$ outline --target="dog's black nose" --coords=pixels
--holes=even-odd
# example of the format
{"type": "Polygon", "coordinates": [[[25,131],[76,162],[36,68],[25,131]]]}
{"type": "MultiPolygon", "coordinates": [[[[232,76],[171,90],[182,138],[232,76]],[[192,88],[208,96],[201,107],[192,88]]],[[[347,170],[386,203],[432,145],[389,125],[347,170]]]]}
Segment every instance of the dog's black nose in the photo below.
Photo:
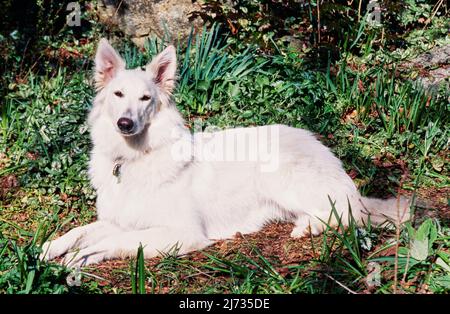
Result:
{"type": "Polygon", "coordinates": [[[117,124],[120,130],[125,133],[128,133],[133,129],[134,125],[133,121],[131,119],[123,117],[118,120],[117,124]]]}

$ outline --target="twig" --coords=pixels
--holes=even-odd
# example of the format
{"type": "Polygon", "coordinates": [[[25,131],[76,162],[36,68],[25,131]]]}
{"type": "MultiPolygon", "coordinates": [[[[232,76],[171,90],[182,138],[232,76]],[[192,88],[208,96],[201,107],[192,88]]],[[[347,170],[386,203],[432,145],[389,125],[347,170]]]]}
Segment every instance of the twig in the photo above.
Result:
{"type": "Polygon", "coordinates": [[[207,276],[208,277],[214,279],[215,277],[209,274],[213,274],[217,272],[216,271],[212,271],[204,272],[197,268],[198,267],[193,267],[193,269],[197,270],[197,273],[191,274],[184,277],[185,279],[201,275],[207,276]]]}
{"type": "Polygon", "coordinates": [[[444,0],[439,0],[439,2],[437,2],[433,9],[431,17],[425,21],[425,24],[422,30],[424,30],[428,25],[437,13],[440,8],[444,2],[444,0]]]}
{"type": "Polygon", "coordinates": [[[402,283],[403,285],[406,284],[406,280],[407,272],[409,267],[410,257],[410,250],[408,250],[407,258],[405,267],[404,274],[402,279],[402,283]]]}
{"type": "Polygon", "coordinates": [[[123,0],[121,0],[118,5],[113,15],[113,17],[117,17],[116,16],[123,2],[123,0]]]}
{"type": "Polygon", "coordinates": [[[111,280],[107,279],[91,273],[80,271],[79,273],[86,276],[94,278],[98,280],[106,281],[111,282],[111,280]]]}
{"type": "Polygon", "coordinates": [[[30,40],[29,38],[25,46],[22,56],[22,58],[19,69],[19,74],[21,74],[23,69],[24,59],[25,61],[25,55],[29,46],[31,38],[30,40]]]}
{"type": "Polygon", "coordinates": [[[358,11],[358,22],[360,22],[361,13],[362,5],[362,0],[359,0],[358,11]]]}
{"type": "Polygon", "coordinates": [[[395,240],[396,238],[395,251],[395,257],[394,262],[395,260],[394,267],[394,277],[393,290],[393,294],[395,294],[397,293],[398,275],[398,254],[400,238],[400,230],[399,226],[396,220],[396,235],[395,240]]]}
{"type": "Polygon", "coordinates": [[[321,31],[320,14],[320,1],[321,0],[317,1],[317,16],[318,22],[317,20],[318,28],[318,44],[320,43],[321,35],[321,31]]]}
{"type": "Polygon", "coordinates": [[[350,293],[353,294],[358,294],[358,293],[352,290],[337,280],[331,276],[325,273],[324,274],[324,275],[335,282],[340,286],[350,293]]]}
{"type": "Polygon", "coordinates": [[[396,228],[396,233],[395,240],[396,238],[395,251],[394,276],[393,293],[395,294],[397,293],[398,277],[398,254],[400,242],[400,228],[402,221],[402,219],[404,216],[407,208],[403,209],[403,213],[401,216],[400,211],[400,201],[401,195],[400,190],[403,185],[405,179],[408,175],[408,172],[403,162],[401,165],[403,173],[400,182],[398,189],[397,196],[397,218],[395,222],[396,228]]]}

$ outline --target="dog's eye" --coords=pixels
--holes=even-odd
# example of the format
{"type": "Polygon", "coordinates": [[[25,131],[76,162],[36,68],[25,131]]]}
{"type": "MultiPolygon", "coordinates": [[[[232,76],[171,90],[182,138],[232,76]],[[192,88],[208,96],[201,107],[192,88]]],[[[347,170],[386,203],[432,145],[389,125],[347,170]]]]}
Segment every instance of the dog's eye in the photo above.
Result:
{"type": "Polygon", "coordinates": [[[140,100],[142,101],[146,101],[150,100],[151,97],[147,95],[145,95],[141,97],[140,100]]]}
{"type": "Polygon", "coordinates": [[[118,97],[123,97],[124,96],[122,92],[120,91],[115,91],[114,94],[115,95],[118,97]]]}

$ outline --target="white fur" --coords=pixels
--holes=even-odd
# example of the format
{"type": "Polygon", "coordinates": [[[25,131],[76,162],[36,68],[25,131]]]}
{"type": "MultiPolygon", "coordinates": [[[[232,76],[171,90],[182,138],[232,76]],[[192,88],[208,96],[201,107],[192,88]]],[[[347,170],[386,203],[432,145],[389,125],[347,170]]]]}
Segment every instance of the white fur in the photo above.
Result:
{"type": "MultiPolygon", "coordinates": [[[[89,225],[76,228],[58,239],[44,244],[44,256],[49,259],[66,254],[65,262],[72,266],[86,265],[104,260],[135,255],[139,244],[143,244],[145,257],[151,257],[179,245],[181,254],[204,248],[217,239],[231,238],[236,232],[247,233],[258,231],[266,223],[272,220],[287,220],[296,223],[291,235],[298,238],[311,232],[315,235],[321,232],[330,217],[332,200],[345,225],[348,220],[349,202],[355,219],[360,222],[367,218],[366,210],[378,215],[379,223],[395,209],[394,202],[362,198],[338,159],[308,131],[281,125],[264,126],[256,128],[240,128],[210,133],[191,134],[170,98],[174,86],[176,58],[174,47],[169,47],[152,61],[145,69],[125,70],[124,63],[105,39],[99,45],[96,60],[96,85],[99,90],[89,117],[93,145],[89,169],[90,180],[97,192],[97,207],[98,221],[89,225]],[[267,144],[277,148],[277,153],[264,159],[261,151],[253,151],[258,160],[205,160],[196,154],[196,149],[221,142],[224,137],[253,137],[253,144],[265,133],[277,134],[267,139],[267,144]],[[135,122],[136,130],[131,136],[122,134],[116,126],[117,120],[124,115],[135,122]],[[120,180],[112,173],[118,157],[122,161],[120,180]],[[191,147],[181,158],[175,157],[176,147],[191,147]],[[273,169],[263,171],[264,163],[275,161],[273,169]],[[142,94],[152,96],[149,101],[141,101],[142,94]],[[118,89],[122,92],[121,98],[114,94],[118,89]]],[[[330,224],[335,225],[337,220],[332,219],[330,224]]],[[[401,206],[407,207],[403,200],[401,206]]]]}

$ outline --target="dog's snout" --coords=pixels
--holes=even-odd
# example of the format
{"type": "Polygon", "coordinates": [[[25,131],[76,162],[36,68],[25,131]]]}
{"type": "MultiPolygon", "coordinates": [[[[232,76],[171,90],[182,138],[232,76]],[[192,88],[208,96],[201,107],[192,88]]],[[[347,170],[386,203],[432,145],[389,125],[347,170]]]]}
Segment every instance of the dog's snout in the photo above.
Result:
{"type": "Polygon", "coordinates": [[[119,128],[122,132],[127,133],[131,132],[134,126],[134,124],[132,120],[131,119],[122,117],[118,120],[117,124],[119,128]]]}

